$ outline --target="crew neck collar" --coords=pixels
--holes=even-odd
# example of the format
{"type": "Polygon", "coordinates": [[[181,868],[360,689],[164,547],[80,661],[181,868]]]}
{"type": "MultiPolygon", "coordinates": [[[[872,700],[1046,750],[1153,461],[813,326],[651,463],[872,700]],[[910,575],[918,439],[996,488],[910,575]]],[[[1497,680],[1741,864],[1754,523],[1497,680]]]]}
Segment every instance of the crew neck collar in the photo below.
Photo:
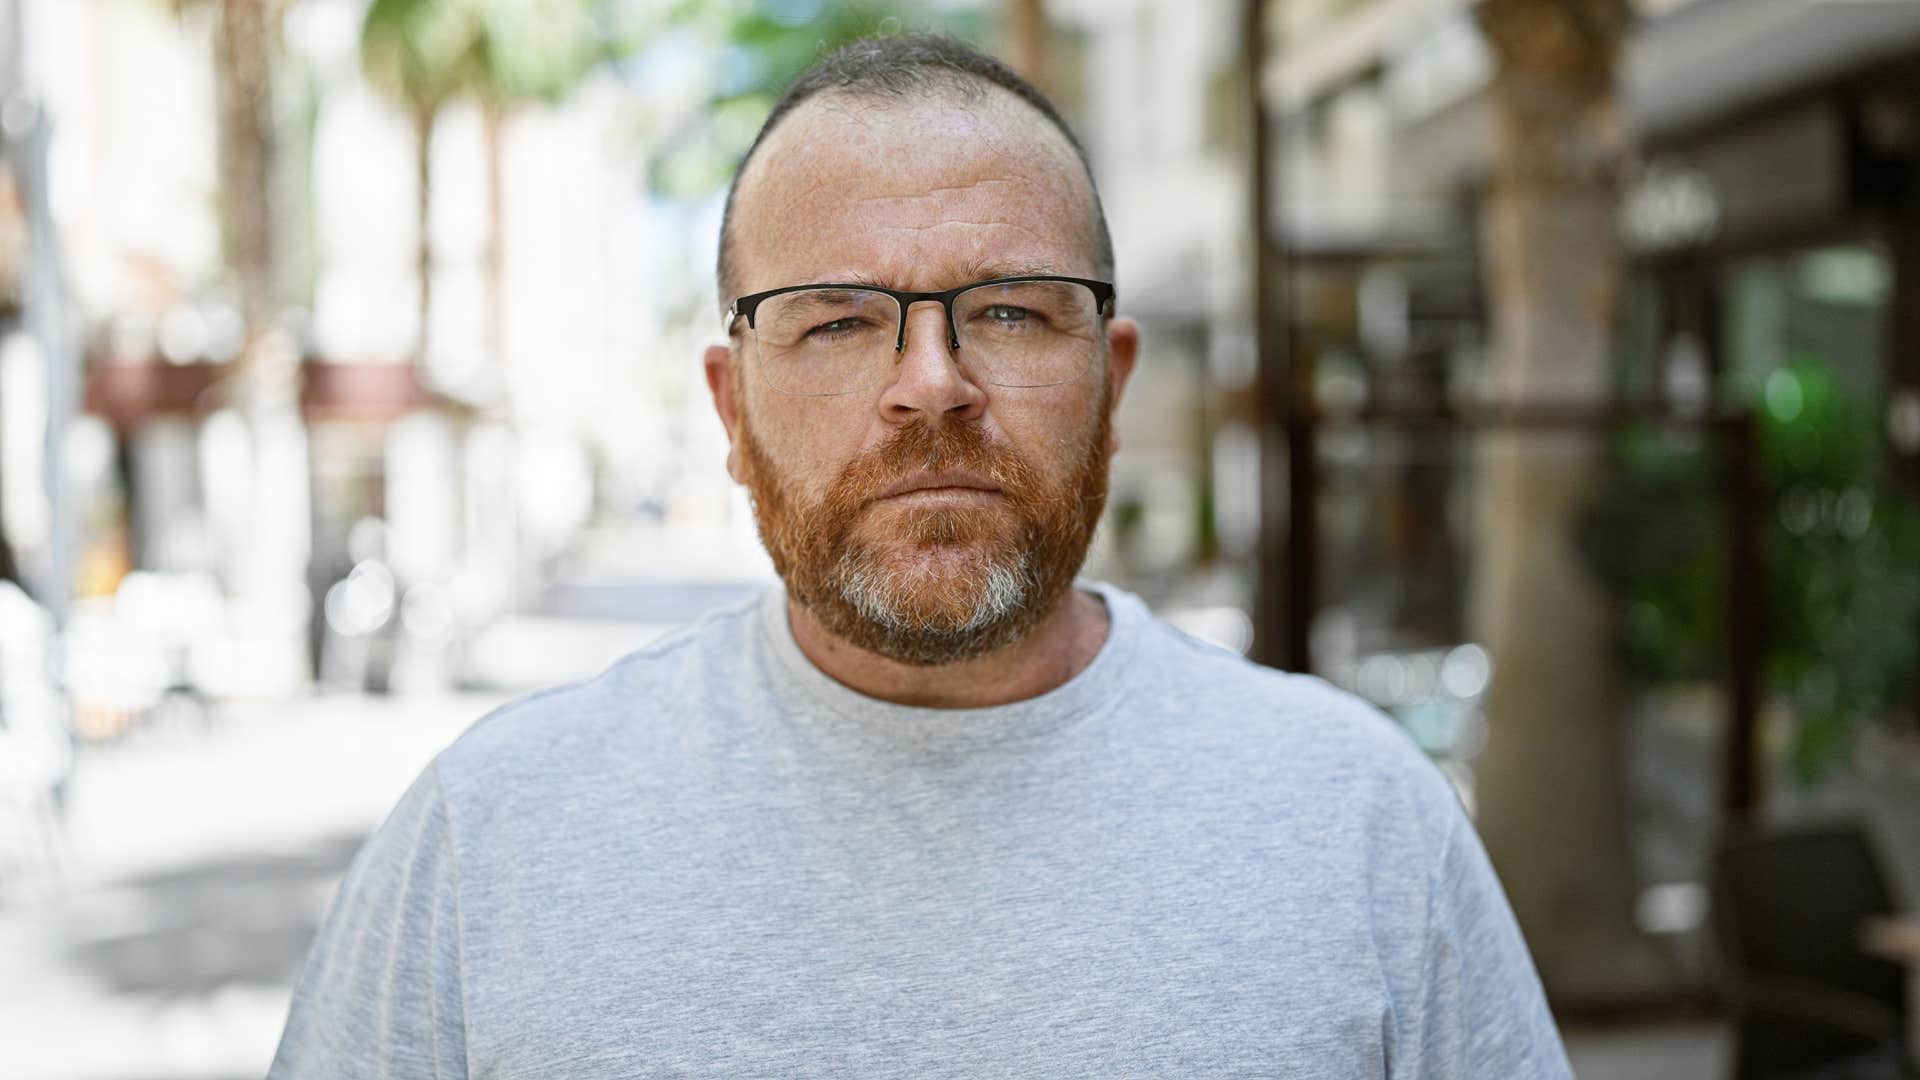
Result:
{"type": "Polygon", "coordinates": [[[994,743],[1043,735],[1089,716],[1124,696],[1128,672],[1138,667],[1127,662],[1148,615],[1138,598],[1103,582],[1081,581],[1074,586],[1104,603],[1108,616],[1108,634],[1091,661],[1068,681],[1036,697],[997,706],[970,708],[942,708],[899,704],[863,694],[831,678],[804,655],[793,636],[784,589],[774,586],[763,595],[760,605],[761,632],[778,671],[839,720],[886,741],[914,745],[958,745],[994,743]]]}

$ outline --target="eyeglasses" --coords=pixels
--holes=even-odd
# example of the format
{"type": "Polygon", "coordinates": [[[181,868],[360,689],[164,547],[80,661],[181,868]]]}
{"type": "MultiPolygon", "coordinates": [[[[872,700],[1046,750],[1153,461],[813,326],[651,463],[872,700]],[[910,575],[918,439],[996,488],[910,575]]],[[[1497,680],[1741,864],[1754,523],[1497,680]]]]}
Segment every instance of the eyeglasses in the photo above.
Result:
{"type": "Polygon", "coordinates": [[[940,302],[946,313],[950,347],[978,380],[1002,387],[1044,387],[1075,381],[1089,368],[1102,340],[1101,317],[1112,315],[1115,293],[1111,282],[1052,275],[995,278],[938,292],[910,292],[856,284],[811,284],[785,287],[739,297],[725,311],[729,332],[737,318],[745,319],[752,364],[775,390],[792,396],[833,396],[870,388],[884,381],[905,341],[905,316],[910,305],[924,301],[940,302]]]}

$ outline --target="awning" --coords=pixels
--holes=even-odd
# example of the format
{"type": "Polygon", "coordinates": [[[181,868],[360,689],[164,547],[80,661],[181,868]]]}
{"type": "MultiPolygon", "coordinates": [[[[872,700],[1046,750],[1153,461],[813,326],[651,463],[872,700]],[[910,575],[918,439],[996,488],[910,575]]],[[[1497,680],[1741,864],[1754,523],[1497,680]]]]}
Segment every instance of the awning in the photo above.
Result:
{"type": "Polygon", "coordinates": [[[1630,42],[1624,74],[1624,92],[1642,138],[1677,135],[1753,105],[1778,98],[1920,50],[1920,0],[1702,0],[1644,25],[1630,42]]]}

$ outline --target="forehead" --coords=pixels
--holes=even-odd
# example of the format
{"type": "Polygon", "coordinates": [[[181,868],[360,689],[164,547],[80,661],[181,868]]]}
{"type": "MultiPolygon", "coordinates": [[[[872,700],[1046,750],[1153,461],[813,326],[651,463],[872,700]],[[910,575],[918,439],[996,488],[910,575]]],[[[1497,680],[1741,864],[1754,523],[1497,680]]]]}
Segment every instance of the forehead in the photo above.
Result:
{"type": "Polygon", "coordinates": [[[878,102],[834,94],[809,99],[779,124],[757,151],[736,193],[732,236],[736,284],[741,294],[808,281],[859,279],[909,289],[942,288],[998,273],[1053,272],[1089,276],[1094,272],[1094,192],[1067,139],[1032,107],[995,87],[979,95],[949,95],[907,103],[878,102]]]}

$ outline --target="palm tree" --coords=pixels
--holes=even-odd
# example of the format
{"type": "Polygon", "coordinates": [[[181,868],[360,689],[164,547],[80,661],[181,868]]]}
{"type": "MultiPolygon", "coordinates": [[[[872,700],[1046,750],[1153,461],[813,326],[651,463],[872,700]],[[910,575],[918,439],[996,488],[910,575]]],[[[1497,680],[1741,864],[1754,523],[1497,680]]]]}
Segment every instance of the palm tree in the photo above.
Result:
{"type": "Polygon", "coordinates": [[[419,326],[414,360],[424,360],[431,307],[432,246],[429,225],[432,185],[431,138],[439,113],[456,100],[475,100],[482,108],[487,159],[486,174],[489,235],[486,261],[488,346],[496,357],[502,349],[502,206],[501,191],[502,130],[507,113],[525,103],[561,100],[573,91],[606,52],[595,33],[595,4],[588,0],[375,0],[366,12],[361,35],[361,60],[370,80],[406,108],[415,132],[418,225],[419,326]]]}
{"type": "Polygon", "coordinates": [[[1003,17],[1004,59],[1015,71],[1044,93],[1051,93],[1054,88],[1050,85],[1048,61],[1049,48],[1046,6],[1044,0],[1005,0],[1003,17]]]}
{"type": "Polygon", "coordinates": [[[238,299],[243,328],[242,348],[219,386],[218,399],[236,410],[251,437],[248,526],[235,538],[223,568],[227,588],[234,594],[258,598],[282,596],[285,584],[299,581],[304,571],[304,536],[298,520],[306,511],[308,480],[299,409],[299,352],[277,323],[282,300],[273,180],[278,164],[273,85],[286,0],[165,0],[177,17],[194,8],[213,8],[213,65],[217,118],[218,201],[223,263],[238,299]]]}
{"type": "Polygon", "coordinates": [[[431,138],[441,109],[479,78],[472,70],[480,66],[475,13],[470,4],[425,0],[374,0],[365,14],[360,41],[362,65],[370,81],[405,108],[415,134],[416,203],[418,231],[416,253],[418,318],[413,357],[416,364],[424,363],[432,301],[433,251],[429,227],[432,183],[431,138]]]}
{"type": "Polygon", "coordinates": [[[502,196],[503,135],[505,119],[512,110],[525,104],[558,102],[571,94],[599,61],[609,55],[593,31],[590,6],[580,0],[493,2],[485,5],[481,82],[472,88],[482,106],[488,227],[485,276],[487,303],[486,345],[490,354],[497,358],[503,353],[504,272],[503,261],[504,210],[502,196]]]}
{"type": "Polygon", "coordinates": [[[697,32],[730,62],[718,65],[727,72],[710,95],[689,113],[667,118],[650,165],[650,185],[655,192],[672,198],[699,200],[727,184],[772,105],[791,83],[827,53],[858,38],[930,27],[976,43],[984,37],[985,22],[971,10],[922,11],[916,0],[839,0],[795,13],[769,3],[744,0],[721,4],[711,0],[681,0],[665,14],[664,23],[697,32]]]}
{"type": "Polygon", "coordinates": [[[248,511],[238,531],[224,538],[221,574],[228,595],[257,611],[277,616],[277,625],[259,630],[279,638],[289,660],[302,654],[303,620],[286,598],[295,594],[304,577],[311,487],[299,403],[300,354],[277,323],[282,294],[274,184],[278,160],[273,91],[282,20],[290,0],[160,0],[177,19],[195,10],[211,9],[213,74],[217,133],[218,212],[223,270],[237,298],[242,326],[242,346],[210,398],[237,413],[249,437],[244,495],[248,511]]]}
{"type": "MultiPolygon", "coordinates": [[[[1613,665],[1610,609],[1602,589],[1585,572],[1572,544],[1575,517],[1590,497],[1601,465],[1601,444],[1588,433],[1489,433],[1482,444],[1481,560],[1473,613],[1499,667],[1486,699],[1492,734],[1481,763],[1479,824],[1549,991],[1562,1001],[1618,998],[1648,988],[1661,974],[1649,943],[1631,923],[1633,876],[1625,832],[1622,732],[1613,665]]],[[[1615,226],[1618,185],[1627,150],[1626,122],[1615,84],[1623,39],[1632,22],[1628,0],[1483,0],[1476,12],[1497,66],[1490,92],[1494,136],[1491,176],[1481,215],[1493,343],[1492,392],[1501,405],[1599,410],[1607,402],[1610,332],[1626,264],[1615,226]]]]}
{"type": "Polygon", "coordinates": [[[227,398],[240,402],[243,412],[288,404],[295,389],[297,359],[283,349],[262,347],[274,327],[280,302],[272,177],[276,164],[272,76],[285,0],[166,0],[176,17],[203,6],[214,8],[213,53],[217,116],[219,204],[223,265],[232,276],[245,329],[245,343],[227,380],[227,398]]]}
{"type": "MultiPolygon", "coordinates": [[[[237,278],[243,316],[251,338],[271,326],[278,300],[275,290],[272,186],[271,181],[275,147],[271,85],[271,71],[280,11],[274,0],[220,0],[214,42],[214,55],[219,87],[219,163],[226,216],[223,232],[225,262],[237,278]]],[[[256,359],[246,355],[243,364],[256,359]]]]}

